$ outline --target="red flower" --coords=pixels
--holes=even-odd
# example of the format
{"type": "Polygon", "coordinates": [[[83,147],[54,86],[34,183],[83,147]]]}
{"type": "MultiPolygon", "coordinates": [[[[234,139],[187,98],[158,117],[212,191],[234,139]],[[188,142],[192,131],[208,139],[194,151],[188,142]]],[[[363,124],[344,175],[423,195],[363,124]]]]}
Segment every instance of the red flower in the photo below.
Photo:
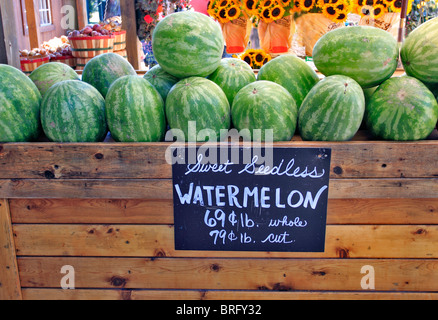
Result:
{"type": "Polygon", "coordinates": [[[152,23],[153,22],[153,18],[149,15],[145,15],[144,20],[146,23],[152,23]]]}

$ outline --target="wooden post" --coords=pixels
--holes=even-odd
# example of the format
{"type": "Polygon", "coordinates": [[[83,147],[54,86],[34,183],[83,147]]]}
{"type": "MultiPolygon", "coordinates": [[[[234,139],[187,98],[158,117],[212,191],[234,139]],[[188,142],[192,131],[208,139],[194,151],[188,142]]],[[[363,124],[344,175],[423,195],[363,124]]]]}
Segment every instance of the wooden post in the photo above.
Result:
{"type": "Polygon", "coordinates": [[[402,0],[402,6],[400,14],[400,22],[398,36],[398,42],[400,46],[402,42],[403,42],[405,33],[406,22],[407,10],[408,4],[408,0],[402,0]]]}
{"type": "MultiPolygon", "coordinates": [[[[5,45],[5,48],[8,64],[18,68],[20,68],[20,63],[18,41],[18,35],[21,34],[17,32],[15,11],[14,6],[18,5],[15,0],[14,1],[6,0],[0,0],[1,13],[3,25],[0,25],[1,28],[3,28],[5,45]]],[[[4,41],[1,38],[0,41],[4,41]]]]}
{"type": "Polygon", "coordinates": [[[121,8],[122,24],[122,28],[127,31],[126,46],[128,60],[134,68],[134,69],[139,70],[140,68],[140,60],[139,49],[140,51],[139,40],[137,34],[136,12],[135,9],[135,1],[129,0],[121,0],[120,3],[121,8]]]}
{"type": "Polygon", "coordinates": [[[30,47],[31,51],[34,48],[39,48],[39,13],[39,9],[38,4],[36,7],[34,1],[35,0],[25,0],[26,18],[27,18],[29,37],[30,47]]]}
{"type": "Polygon", "coordinates": [[[78,28],[79,30],[83,28],[88,24],[88,20],[87,5],[86,0],[76,0],[76,8],[77,12],[78,28]]]}
{"type": "Polygon", "coordinates": [[[22,296],[15,250],[10,212],[8,201],[9,200],[3,199],[0,202],[0,300],[21,300],[22,296]]]}

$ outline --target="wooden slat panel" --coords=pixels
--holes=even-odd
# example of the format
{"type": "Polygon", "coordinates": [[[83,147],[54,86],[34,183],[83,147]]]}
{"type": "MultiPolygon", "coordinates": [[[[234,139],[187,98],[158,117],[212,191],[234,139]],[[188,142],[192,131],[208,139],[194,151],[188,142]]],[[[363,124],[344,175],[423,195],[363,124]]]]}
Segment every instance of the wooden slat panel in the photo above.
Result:
{"type": "MultiPolygon", "coordinates": [[[[63,180],[12,179],[10,180],[0,180],[0,198],[46,198],[50,199],[59,198],[73,198],[90,199],[94,198],[107,199],[150,199],[169,200],[173,199],[172,183],[170,179],[86,179],[78,180],[73,179],[63,180]]],[[[331,179],[329,185],[329,199],[399,198],[437,198],[438,190],[438,179],[331,179]]]]}
{"type": "Polygon", "coordinates": [[[23,296],[25,300],[161,300],[232,300],[236,301],[241,300],[353,300],[438,300],[438,293],[412,292],[386,292],[364,291],[360,292],[306,291],[259,291],[197,290],[141,290],[119,289],[77,289],[73,290],[51,289],[41,289],[25,288],[23,291],[23,296]]]}
{"type": "Polygon", "coordinates": [[[15,247],[8,203],[8,201],[0,198],[0,300],[21,300],[22,298],[20,283],[15,251],[15,247]]]}
{"type": "MultiPolygon", "coordinates": [[[[153,257],[157,256],[178,257],[254,257],[269,258],[278,257],[347,258],[438,258],[438,226],[416,225],[344,225],[328,225],[326,229],[326,237],[325,252],[320,253],[254,252],[218,251],[182,251],[174,249],[174,231],[173,226],[167,225],[14,225],[13,229],[16,236],[17,255],[34,256],[120,256],[133,257],[140,256],[153,257]]],[[[293,237],[293,229],[291,229],[291,237],[293,237]]]]}
{"type": "Polygon", "coordinates": [[[361,281],[364,276],[360,271],[365,265],[374,267],[375,291],[411,291],[434,292],[438,291],[438,259],[425,260],[409,259],[405,260],[383,259],[221,259],[189,258],[185,259],[155,258],[151,259],[137,258],[83,258],[45,257],[20,257],[18,261],[22,287],[30,287],[59,288],[61,278],[60,269],[65,265],[73,266],[75,273],[75,288],[116,288],[201,289],[248,290],[269,290],[282,291],[299,290],[362,291],[361,281]]]}
{"type": "MultiPolygon", "coordinates": [[[[150,200],[128,199],[119,200],[114,199],[10,199],[10,205],[12,223],[55,223],[66,224],[70,223],[107,224],[174,224],[172,200],[150,200]]],[[[327,224],[438,224],[438,199],[329,199],[327,211],[327,224]]]]}
{"type": "Polygon", "coordinates": [[[174,224],[173,211],[173,200],[165,200],[111,199],[10,199],[11,215],[13,223],[91,223],[112,224],[116,223],[129,224],[143,223],[144,224],[174,224]]]}
{"type": "MultiPolygon", "coordinates": [[[[0,179],[81,179],[85,178],[92,179],[99,178],[103,179],[158,178],[171,178],[171,167],[165,160],[166,151],[171,143],[94,143],[86,144],[68,143],[64,144],[54,143],[12,143],[10,144],[0,144],[0,179]]],[[[307,147],[332,148],[331,178],[400,178],[438,177],[438,171],[435,156],[438,152],[438,140],[425,140],[414,142],[354,141],[344,142],[312,142],[296,141],[274,143],[280,147],[307,147]]]]}

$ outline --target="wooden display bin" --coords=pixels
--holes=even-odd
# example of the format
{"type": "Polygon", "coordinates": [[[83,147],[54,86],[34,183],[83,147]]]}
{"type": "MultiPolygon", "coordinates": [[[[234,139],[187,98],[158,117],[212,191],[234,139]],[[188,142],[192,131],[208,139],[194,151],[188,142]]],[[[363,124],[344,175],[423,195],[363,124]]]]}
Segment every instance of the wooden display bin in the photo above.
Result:
{"type": "Polygon", "coordinates": [[[344,299],[438,299],[438,136],[436,132],[427,140],[415,142],[370,141],[362,132],[349,142],[303,142],[296,136],[291,142],[275,143],[276,146],[332,148],[325,253],[191,251],[174,250],[174,239],[171,167],[164,159],[169,143],[68,143],[62,144],[45,142],[0,144],[0,282],[0,299],[344,299]],[[66,265],[75,268],[75,290],[61,289],[62,269],[66,265]],[[364,289],[361,284],[366,266],[373,267],[375,289],[364,289]]]}

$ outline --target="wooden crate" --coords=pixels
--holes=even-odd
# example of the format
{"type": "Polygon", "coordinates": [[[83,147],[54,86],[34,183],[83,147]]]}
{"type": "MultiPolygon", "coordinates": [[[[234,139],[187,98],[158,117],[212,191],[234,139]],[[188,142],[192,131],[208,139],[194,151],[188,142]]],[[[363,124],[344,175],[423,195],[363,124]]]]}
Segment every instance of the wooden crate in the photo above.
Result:
{"type": "Polygon", "coordinates": [[[277,146],[304,147],[332,147],[326,242],[326,251],[321,253],[174,251],[171,167],[165,161],[165,153],[170,143],[47,143],[20,143],[0,144],[0,252],[0,299],[438,299],[438,135],[435,131],[429,140],[414,142],[371,141],[361,132],[350,142],[302,142],[297,136],[290,142],[276,143],[277,146]],[[61,290],[61,267],[74,266],[76,290],[61,290]],[[362,289],[361,282],[365,274],[361,272],[363,266],[373,266],[375,279],[375,289],[362,289]]]}

